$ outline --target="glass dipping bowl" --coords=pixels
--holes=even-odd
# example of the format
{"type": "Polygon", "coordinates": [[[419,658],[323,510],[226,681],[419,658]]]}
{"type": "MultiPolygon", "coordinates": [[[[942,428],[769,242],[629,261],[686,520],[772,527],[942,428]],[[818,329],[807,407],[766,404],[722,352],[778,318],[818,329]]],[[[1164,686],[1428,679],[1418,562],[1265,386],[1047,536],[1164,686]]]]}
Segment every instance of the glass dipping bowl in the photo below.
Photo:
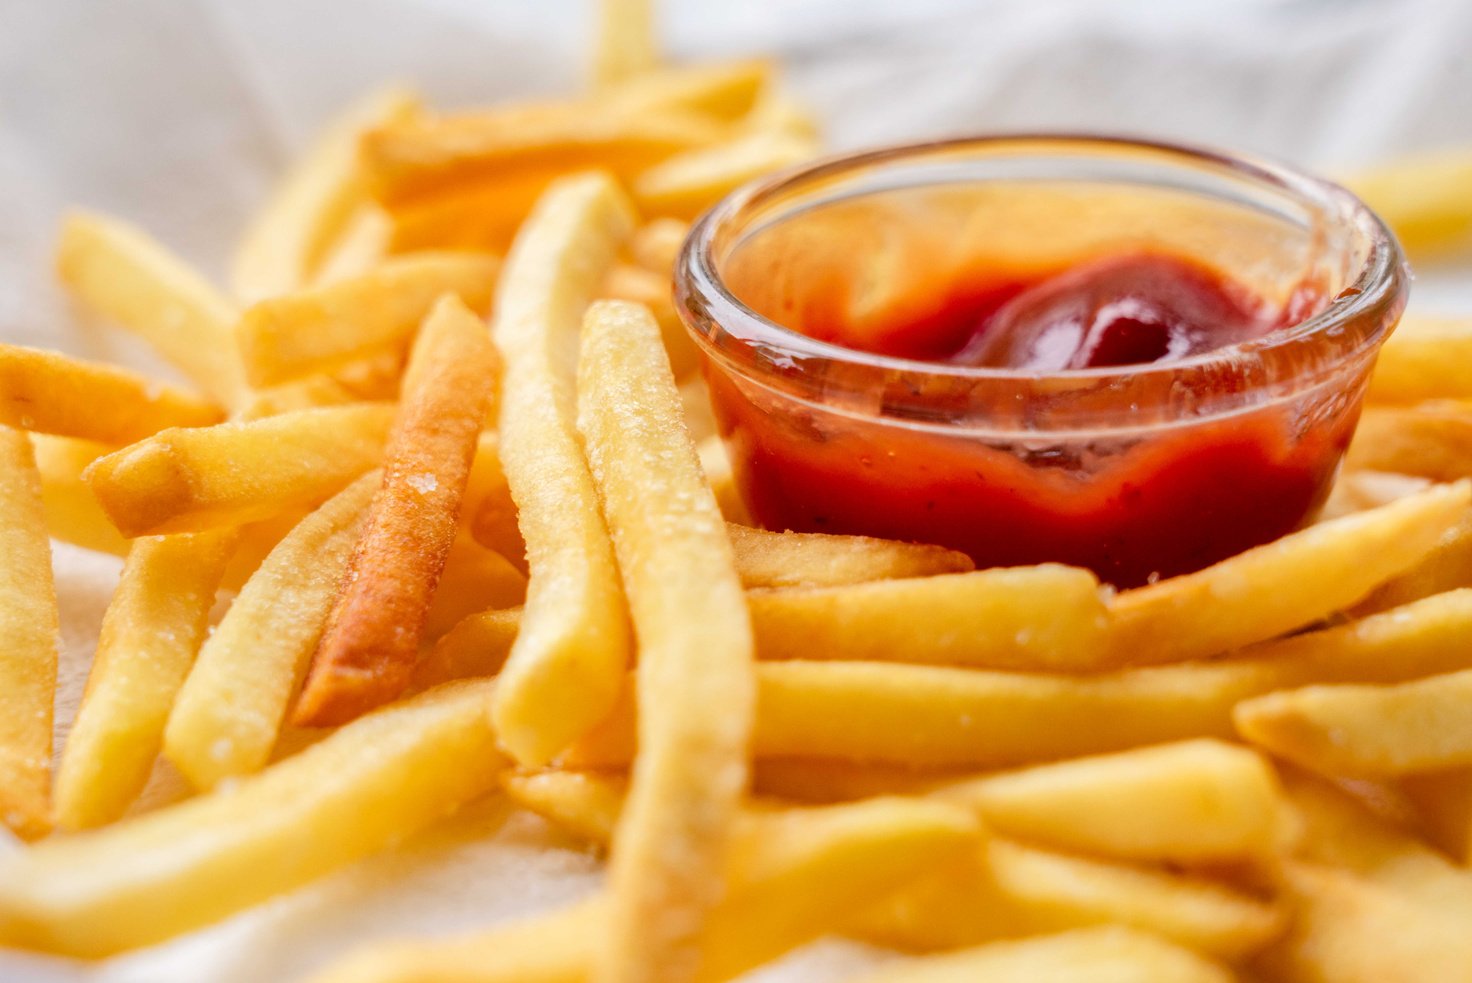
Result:
{"type": "Polygon", "coordinates": [[[1121,588],[1191,571],[1294,530],[1314,518],[1329,490],[1355,426],[1375,355],[1403,310],[1409,279],[1400,247],[1381,221],[1343,188],[1278,165],[1181,146],[1100,137],[1043,135],[987,137],[901,147],[835,159],[745,187],[718,204],[694,226],[676,266],[676,305],[701,350],[715,414],[744,500],[756,521],[769,528],[869,535],[945,545],[966,552],[982,567],[1061,561],[1083,566],[1121,588]],[[1044,373],[914,360],[821,341],[791,328],[837,316],[854,336],[899,320],[922,320],[977,275],[1060,267],[1145,250],[1205,264],[1287,314],[1307,303],[1311,315],[1256,339],[1175,361],[1044,373]]]}

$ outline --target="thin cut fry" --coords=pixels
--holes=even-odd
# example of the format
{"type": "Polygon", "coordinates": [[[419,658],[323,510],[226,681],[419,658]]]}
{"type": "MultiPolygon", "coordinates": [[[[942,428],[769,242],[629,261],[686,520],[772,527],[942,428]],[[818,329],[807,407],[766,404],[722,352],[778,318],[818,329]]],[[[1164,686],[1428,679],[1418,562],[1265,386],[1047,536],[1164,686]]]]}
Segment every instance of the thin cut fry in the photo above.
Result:
{"type": "Polygon", "coordinates": [[[365,526],[294,711],[295,722],[308,726],[340,725],[400,695],[407,686],[415,664],[425,620],[456,532],[461,501],[499,362],[482,321],[453,295],[440,299],[420,330],[406,372],[403,396],[384,453],[383,482],[372,503],[365,526]]]}
{"type": "Polygon", "coordinates": [[[815,140],[786,133],[761,130],[739,136],[728,142],[695,149],[669,158],[641,174],[633,183],[632,190],[638,204],[646,214],[671,216],[689,221],[696,217],[734,189],[756,178],[809,160],[818,153],[815,140]]]}
{"type": "Polygon", "coordinates": [[[257,386],[274,385],[301,376],[337,369],[352,361],[386,351],[404,350],[436,301],[445,293],[454,293],[481,316],[489,310],[500,263],[491,255],[461,253],[427,253],[390,259],[362,276],[267,299],[244,311],[236,332],[250,380],[257,386]]]}
{"type": "Polygon", "coordinates": [[[502,763],[484,709],[490,682],[453,683],[360,720],[230,790],[193,799],[95,831],[61,839],[0,857],[0,939],[7,944],[75,956],[98,957],[157,942],[216,920],[376,852],[426,826],[494,786],[502,763]]]}
{"type": "Polygon", "coordinates": [[[215,630],[204,643],[193,669],[179,692],[164,733],[163,753],[197,789],[211,789],[225,779],[249,774],[264,767],[276,743],[280,728],[318,641],[361,530],[363,515],[381,479],[377,472],[368,473],[298,523],[269,554],[242,589],[215,630]]]}
{"type": "Polygon", "coordinates": [[[639,303],[649,308],[659,326],[662,341],[676,378],[682,379],[692,374],[699,367],[699,352],[674,307],[670,273],[658,273],[636,266],[620,264],[609,270],[600,291],[602,297],[639,303]]]}
{"type": "Polygon", "coordinates": [[[525,617],[495,695],[493,715],[501,741],[523,763],[544,763],[604,717],[618,699],[629,654],[629,631],[611,545],[576,432],[571,353],[579,333],[582,314],[632,220],[626,200],[608,176],[592,175],[566,179],[549,191],[527,223],[508,257],[492,335],[505,361],[500,422],[501,460],[518,512],[530,570],[525,617]]]}
{"type": "Polygon", "coordinates": [[[86,440],[42,434],[31,434],[35,453],[48,529],[53,538],[101,552],[122,556],[128,552],[129,542],[118,533],[81,477],[92,461],[115,450],[113,446],[86,440]]]}
{"type": "Polygon", "coordinates": [[[311,282],[315,286],[323,286],[364,275],[385,261],[389,254],[394,225],[388,213],[375,203],[365,202],[359,206],[349,218],[323,257],[311,282]]]}
{"type": "Polygon", "coordinates": [[[747,587],[806,587],[835,586],[870,581],[929,576],[970,571],[975,566],[967,555],[941,547],[856,536],[798,533],[777,533],[734,524],[727,525],[742,582],[747,587]]]}
{"type": "Polygon", "coordinates": [[[526,576],[499,553],[486,549],[468,535],[456,535],[448,554],[442,574],[426,616],[423,637],[425,642],[434,642],[472,615],[490,610],[502,610],[522,606],[525,598],[526,576]]]}
{"type": "Polygon", "coordinates": [[[106,824],[120,818],[148,781],[174,700],[202,643],[216,592],[237,537],[234,529],[196,534],[140,538],[133,542],[117,589],[105,615],[84,698],[62,754],[56,782],[55,805],[58,825],[66,829],[81,829],[106,824]]]}
{"type": "Polygon", "coordinates": [[[650,71],[659,61],[655,32],[653,0],[600,0],[596,45],[593,57],[594,82],[596,86],[607,87],[621,83],[650,71]]]}
{"type": "Polygon", "coordinates": [[[0,821],[25,839],[40,836],[51,828],[49,789],[52,748],[52,726],[59,643],[59,622],[40,482],[28,436],[0,425],[0,514],[7,520],[0,523],[0,638],[4,638],[4,654],[0,661],[0,821]]]}
{"type": "Polygon", "coordinates": [[[1411,407],[1369,407],[1364,411],[1346,457],[1347,467],[1403,473],[1440,481],[1452,481],[1472,476],[1472,404],[1449,402],[1437,402],[1411,407]]]}
{"type": "Polygon", "coordinates": [[[1352,605],[1381,583],[1407,570],[1435,548],[1440,538],[1467,514],[1471,485],[1461,484],[1430,489],[1379,508],[1320,524],[1229,559],[1204,570],[1119,594],[1111,608],[1117,660],[1126,663],[1170,662],[1212,656],[1289,632],[1352,605]]]}
{"type": "Polygon", "coordinates": [[[1348,183],[1395,231],[1404,246],[1413,254],[1429,256],[1465,245],[1472,236],[1472,177],[1472,154],[1465,148],[1454,148],[1395,160],[1377,169],[1350,179],[1348,183]]]}
{"type": "Polygon", "coordinates": [[[332,495],[357,476],[377,465],[394,412],[392,404],[354,404],[345,406],[303,410],[245,423],[230,422],[211,427],[168,430],[95,461],[83,475],[108,516],[125,536],[198,531],[222,525],[236,525],[268,518],[296,507],[310,507],[332,495]]]}
{"type": "Polygon", "coordinates": [[[1404,317],[1378,353],[1367,396],[1373,403],[1411,404],[1438,399],[1472,400],[1472,319],[1404,317]]]}
{"type": "Polygon", "coordinates": [[[693,978],[702,918],[720,898],[731,828],[748,778],[747,758],[754,699],[752,630],[725,526],[684,423],[679,395],[651,313],[637,304],[595,302],[585,318],[578,369],[578,426],[613,541],[639,646],[640,752],[634,765],[628,806],[616,832],[609,877],[609,920],[593,979],[612,981],[670,981],[693,978]]]}
{"type": "Polygon", "coordinates": [[[227,407],[236,407],[248,396],[248,386],[231,336],[236,311],[207,281],[142,231],[117,220],[89,213],[72,213],[64,223],[56,260],[59,275],[74,297],[90,309],[143,338],[203,390],[227,407]]]}
{"type": "Polygon", "coordinates": [[[348,224],[355,211],[366,198],[366,190],[358,166],[358,143],[363,132],[371,127],[412,117],[420,109],[417,95],[397,86],[374,92],[334,121],[284,176],[249,227],[237,249],[231,272],[231,286],[237,298],[249,303],[298,288],[311,280],[335,238],[348,224]]]}
{"type": "Polygon", "coordinates": [[[1472,514],[1444,535],[1436,548],[1403,573],[1383,583],[1350,611],[1357,616],[1372,614],[1428,597],[1472,585],[1472,514]]]}
{"type": "Polygon", "coordinates": [[[73,359],[60,353],[0,344],[0,425],[117,445],[135,442],[168,427],[202,427],[219,422],[224,416],[217,405],[186,391],[166,386],[115,366],[73,359]]]}

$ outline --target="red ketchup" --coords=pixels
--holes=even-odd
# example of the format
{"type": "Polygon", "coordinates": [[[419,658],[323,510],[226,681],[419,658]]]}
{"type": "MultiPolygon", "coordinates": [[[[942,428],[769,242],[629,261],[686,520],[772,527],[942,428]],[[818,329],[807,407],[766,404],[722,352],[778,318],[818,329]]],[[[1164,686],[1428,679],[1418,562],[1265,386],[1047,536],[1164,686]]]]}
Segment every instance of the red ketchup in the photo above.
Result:
{"type": "MultiPolygon", "coordinates": [[[[1321,505],[1358,416],[1352,411],[1304,428],[1291,407],[1276,406],[1179,427],[1160,427],[1126,439],[1107,437],[1108,446],[1028,446],[1028,441],[970,440],[920,428],[860,425],[813,408],[809,414],[776,413],[720,371],[710,371],[713,400],[744,497],[757,521],[771,528],[865,534],[948,545],[966,551],[981,567],[1056,561],[1084,566],[1121,588],[1191,571],[1287,533],[1303,524],[1321,505]]],[[[1063,268],[965,275],[927,302],[894,305],[909,314],[856,326],[843,321],[843,304],[815,300],[765,311],[759,294],[742,298],[755,309],[810,337],[879,354],[949,364],[1040,373],[1175,362],[1255,339],[1302,320],[1324,305],[1318,291],[1303,287],[1284,304],[1271,304],[1207,266],[1170,254],[1146,251],[1088,260],[1063,268]]]]}

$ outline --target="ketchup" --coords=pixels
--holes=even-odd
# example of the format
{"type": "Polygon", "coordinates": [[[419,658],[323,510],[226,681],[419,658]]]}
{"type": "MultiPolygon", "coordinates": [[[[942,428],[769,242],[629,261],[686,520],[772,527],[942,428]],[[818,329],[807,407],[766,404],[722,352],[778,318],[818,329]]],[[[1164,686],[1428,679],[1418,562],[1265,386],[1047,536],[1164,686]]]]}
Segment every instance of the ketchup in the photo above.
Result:
{"type": "MultiPolygon", "coordinates": [[[[1096,444],[1063,446],[1028,440],[977,439],[927,428],[866,424],[816,406],[778,411],[719,370],[706,373],[740,487],[754,518],[770,528],[863,534],[943,544],[966,551],[982,567],[1058,561],[1090,568],[1106,581],[1124,588],[1200,568],[1299,528],[1321,505],[1356,423],[1357,409],[1327,414],[1306,426],[1299,408],[1270,404],[1259,410],[1126,436],[1102,434],[1096,444]]],[[[1199,262],[1154,250],[1091,258],[1056,269],[971,271],[919,289],[860,323],[846,318],[843,298],[810,293],[796,302],[751,280],[736,290],[748,306],[801,333],[846,347],[940,364],[1013,369],[1045,375],[1094,368],[1171,363],[1265,336],[1314,313],[1325,300],[1309,286],[1275,305],[1199,262]]]]}

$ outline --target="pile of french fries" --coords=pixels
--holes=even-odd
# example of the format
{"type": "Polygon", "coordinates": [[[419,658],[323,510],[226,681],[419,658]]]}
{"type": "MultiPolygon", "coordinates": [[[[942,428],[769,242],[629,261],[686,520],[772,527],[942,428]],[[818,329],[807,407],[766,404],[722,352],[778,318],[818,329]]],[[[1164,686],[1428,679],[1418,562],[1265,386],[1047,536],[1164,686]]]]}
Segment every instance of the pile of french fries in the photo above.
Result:
{"type": "Polygon", "coordinates": [[[62,283],[81,306],[147,341],[193,384],[187,389],[54,353],[0,345],[0,818],[31,845],[0,857],[0,943],[90,959],[153,944],[225,918],[403,840],[478,797],[501,794],[609,854],[605,887],[576,905],[455,940],[377,942],[322,968],[316,983],[726,981],[826,935],[904,951],[869,981],[1461,981],[1472,971],[1472,322],[1409,320],[1386,346],[1347,470],[1321,523],[1197,573],[1116,594],[1085,571],[1056,565],[984,571],[939,546],[752,529],[737,500],[668,287],[685,222],[738,183],[814,153],[814,127],[761,63],[669,67],[656,58],[648,3],[606,3],[593,92],[576,99],[435,116],[406,91],[381,92],[350,113],[292,170],[242,240],[227,295],[135,228],[95,214],[65,220],[57,259],[62,283]],[[75,723],[52,774],[52,721],[59,634],[49,537],[126,556],[75,723]],[[161,754],[197,794],[149,812],[134,805],[161,754]]]}

